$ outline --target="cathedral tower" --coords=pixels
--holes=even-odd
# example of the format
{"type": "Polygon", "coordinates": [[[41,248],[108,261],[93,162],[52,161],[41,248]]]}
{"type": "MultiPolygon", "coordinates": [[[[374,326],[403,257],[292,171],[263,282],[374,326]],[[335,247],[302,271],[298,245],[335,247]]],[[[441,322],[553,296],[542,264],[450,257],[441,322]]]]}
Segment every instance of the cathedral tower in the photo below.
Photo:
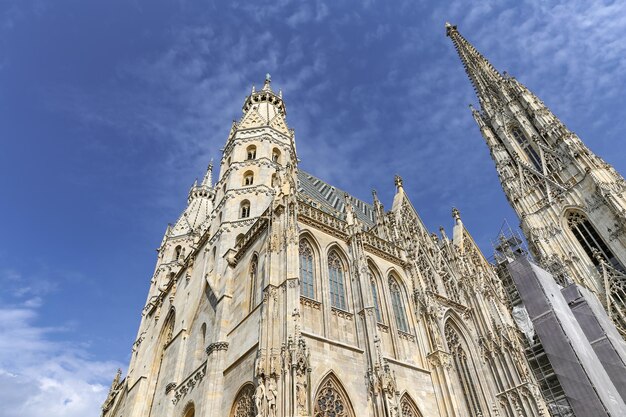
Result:
{"type": "Polygon", "coordinates": [[[480,109],[470,108],[488,146],[506,197],[518,215],[531,252],[540,264],[565,283],[571,280],[588,288],[597,295],[622,334],[626,336],[625,293],[626,239],[626,181],[615,169],[596,155],[546,107],[542,101],[513,77],[500,73],[460,34],[455,26],[446,23],[446,34],[452,41],[478,97],[480,109]]]}

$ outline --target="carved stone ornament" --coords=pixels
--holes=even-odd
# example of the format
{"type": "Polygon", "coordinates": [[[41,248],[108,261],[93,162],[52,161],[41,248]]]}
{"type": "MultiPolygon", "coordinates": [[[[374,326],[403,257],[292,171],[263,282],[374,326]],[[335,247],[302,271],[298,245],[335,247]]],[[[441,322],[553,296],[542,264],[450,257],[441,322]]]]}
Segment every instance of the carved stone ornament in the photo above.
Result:
{"type": "MultiPolygon", "coordinates": [[[[205,361],[198,369],[193,372],[175,388],[173,401],[171,402],[175,405],[182,399],[190,392],[194,389],[196,385],[200,383],[206,375],[206,371],[207,365],[205,361]]],[[[172,383],[168,384],[169,387],[172,383]]]]}
{"type": "Polygon", "coordinates": [[[236,399],[231,413],[231,417],[255,417],[255,392],[253,384],[247,384],[239,393],[236,399]]]}
{"type": "Polygon", "coordinates": [[[206,353],[209,357],[213,352],[218,351],[224,351],[228,350],[229,344],[228,342],[221,341],[219,342],[215,342],[210,344],[206,349],[206,353]]]}
{"type": "Polygon", "coordinates": [[[336,382],[331,377],[324,382],[317,395],[315,400],[314,417],[354,417],[351,412],[350,407],[342,391],[336,382]]]}

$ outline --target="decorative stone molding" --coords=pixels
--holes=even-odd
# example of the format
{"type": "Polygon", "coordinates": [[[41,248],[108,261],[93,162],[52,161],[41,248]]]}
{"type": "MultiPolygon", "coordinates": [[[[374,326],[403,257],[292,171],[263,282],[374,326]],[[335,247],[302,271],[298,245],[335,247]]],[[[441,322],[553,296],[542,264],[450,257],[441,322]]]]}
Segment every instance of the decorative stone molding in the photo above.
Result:
{"type": "Polygon", "coordinates": [[[205,351],[208,356],[210,356],[213,352],[218,351],[224,351],[228,350],[229,346],[229,342],[221,341],[220,342],[216,342],[212,343],[207,347],[205,351]]]}
{"type": "Polygon", "coordinates": [[[330,214],[329,214],[310,205],[299,197],[298,212],[298,220],[303,223],[336,237],[346,242],[348,238],[347,229],[347,223],[330,214]]]}
{"type": "Polygon", "coordinates": [[[175,405],[182,399],[190,392],[194,389],[196,385],[202,381],[206,374],[206,369],[207,365],[206,360],[200,367],[193,372],[175,388],[173,401],[171,402],[175,405]]]}
{"type": "Polygon", "coordinates": [[[177,384],[173,382],[171,382],[167,384],[165,388],[165,394],[167,394],[171,391],[175,389],[177,386],[177,384]]]}
{"type": "Polygon", "coordinates": [[[353,314],[349,312],[339,309],[332,307],[331,310],[331,314],[340,318],[344,319],[348,321],[353,321],[353,314]]]}
{"type": "Polygon", "coordinates": [[[300,296],[300,301],[301,305],[317,310],[321,310],[322,303],[318,301],[302,296],[300,296]]]}
{"type": "Polygon", "coordinates": [[[416,340],[415,336],[409,333],[408,333],[398,330],[398,335],[400,339],[403,339],[411,342],[415,342],[416,340]]]}
{"type": "Polygon", "coordinates": [[[134,343],[133,342],[132,348],[132,352],[136,352],[139,348],[140,345],[145,338],[146,331],[142,331],[140,335],[134,343]]]}
{"type": "Polygon", "coordinates": [[[427,355],[428,361],[432,368],[444,368],[450,370],[452,367],[452,361],[451,356],[449,353],[439,350],[437,350],[427,355]]]}

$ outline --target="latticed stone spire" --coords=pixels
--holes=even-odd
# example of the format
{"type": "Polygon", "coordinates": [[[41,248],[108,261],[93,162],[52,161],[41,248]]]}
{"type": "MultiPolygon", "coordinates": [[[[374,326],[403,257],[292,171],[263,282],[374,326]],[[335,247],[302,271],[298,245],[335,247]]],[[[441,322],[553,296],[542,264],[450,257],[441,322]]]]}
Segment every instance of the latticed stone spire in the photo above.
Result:
{"type": "Polygon", "coordinates": [[[501,74],[457,31],[457,27],[446,23],[446,33],[451,39],[480,100],[481,110],[471,108],[473,116],[488,146],[504,191],[511,205],[520,218],[520,225],[528,241],[530,250],[537,261],[564,283],[573,280],[597,294],[622,333],[626,336],[626,317],[615,313],[614,305],[623,307],[626,299],[625,278],[608,279],[597,272],[612,269],[611,276],[623,277],[626,263],[626,182],[622,176],[593,152],[551,112],[539,98],[515,78],[501,74]],[[567,220],[576,215],[584,227],[574,226],[567,220]],[[606,282],[622,282],[619,290],[606,282]],[[601,254],[600,259],[593,254],[597,252],[601,254]]]}
{"type": "Polygon", "coordinates": [[[499,99],[498,88],[504,79],[503,77],[482,54],[475,49],[458,31],[456,26],[446,22],[446,35],[450,37],[461,60],[467,74],[470,79],[479,99],[482,109],[499,99]]]}

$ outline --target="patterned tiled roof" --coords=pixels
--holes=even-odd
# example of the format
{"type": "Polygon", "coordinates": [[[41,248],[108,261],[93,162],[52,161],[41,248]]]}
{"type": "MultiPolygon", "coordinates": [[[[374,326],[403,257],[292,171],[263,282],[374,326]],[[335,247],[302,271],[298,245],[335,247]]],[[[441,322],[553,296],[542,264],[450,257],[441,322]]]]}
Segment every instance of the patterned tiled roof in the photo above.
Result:
{"type": "MultiPolygon", "coordinates": [[[[345,215],[346,193],[339,189],[314,176],[303,171],[298,171],[299,193],[315,203],[316,208],[320,209],[345,221],[345,215]]],[[[347,194],[347,198],[354,208],[357,218],[366,225],[370,227],[375,225],[375,213],[372,205],[347,194]]]]}

